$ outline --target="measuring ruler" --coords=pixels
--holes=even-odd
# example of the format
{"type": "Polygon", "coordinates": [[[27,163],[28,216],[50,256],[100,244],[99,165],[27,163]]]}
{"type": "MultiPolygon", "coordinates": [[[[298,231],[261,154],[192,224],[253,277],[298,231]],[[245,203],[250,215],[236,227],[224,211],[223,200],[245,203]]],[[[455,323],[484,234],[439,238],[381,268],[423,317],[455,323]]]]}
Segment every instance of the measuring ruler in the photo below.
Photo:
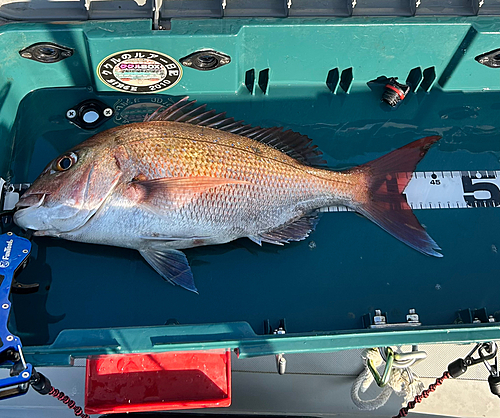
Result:
{"type": "MultiPolygon", "coordinates": [[[[433,171],[406,173],[396,173],[392,175],[388,175],[385,186],[405,195],[409,206],[413,209],[447,209],[489,207],[500,207],[500,170],[478,170],[474,171],[433,171]],[[411,179],[405,189],[404,186],[409,177],[411,179]]],[[[29,183],[11,185],[5,191],[3,210],[13,209],[21,194],[29,185],[29,183]]],[[[321,208],[320,212],[338,212],[353,211],[352,209],[339,205],[321,208]]],[[[0,178],[0,189],[3,185],[4,180],[0,178]]]]}
{"type": "MultiPolygon", "coordinates": [[[[488,207],[500,207],[500,171],[475,170],[477,171],[432,171],[408,173],[397,173],[386,180],[386,187],[397,188],[399,192],[405,194],[409,206],[413,209],[454,209],[488,207]],[[412,178],[405,189],[404,186],[408,178],[412,178]]],[[[321,212],[338,212],[353,211],[351,208],[340,206],[331,206],[320,209],[321,212]]]]}

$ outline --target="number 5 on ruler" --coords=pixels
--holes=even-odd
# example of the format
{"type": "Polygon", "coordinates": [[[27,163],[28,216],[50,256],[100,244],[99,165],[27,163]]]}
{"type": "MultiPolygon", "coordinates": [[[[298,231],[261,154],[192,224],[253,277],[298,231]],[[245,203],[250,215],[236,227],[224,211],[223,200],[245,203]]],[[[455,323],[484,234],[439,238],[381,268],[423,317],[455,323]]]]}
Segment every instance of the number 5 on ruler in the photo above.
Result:
{"type": "Polygon", "coordinates": [[[475,172],[475,178],[472,177],[469,172],[462,172],[462,182],[464,194],[464,198],[468,207],[476,207],[480,206],[487,207],[495,207],[500,205],[500,189],[498,184],[498,177],[494,175],[489,175],[485,172],[475,172]]]}

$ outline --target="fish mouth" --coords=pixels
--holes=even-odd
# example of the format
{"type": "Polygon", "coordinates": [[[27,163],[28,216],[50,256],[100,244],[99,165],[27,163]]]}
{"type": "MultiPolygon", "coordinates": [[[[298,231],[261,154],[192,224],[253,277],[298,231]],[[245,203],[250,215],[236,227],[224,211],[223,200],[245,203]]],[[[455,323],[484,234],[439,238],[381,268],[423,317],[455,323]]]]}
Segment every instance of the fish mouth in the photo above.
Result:
{"type": "Polygon", "coordinates": [[[16,204],[15,207],[16,209],[21,210],[30,208],[35,209],[41,206],[44,202],[45,198],[49,193],[25,193],[16,204]]]}

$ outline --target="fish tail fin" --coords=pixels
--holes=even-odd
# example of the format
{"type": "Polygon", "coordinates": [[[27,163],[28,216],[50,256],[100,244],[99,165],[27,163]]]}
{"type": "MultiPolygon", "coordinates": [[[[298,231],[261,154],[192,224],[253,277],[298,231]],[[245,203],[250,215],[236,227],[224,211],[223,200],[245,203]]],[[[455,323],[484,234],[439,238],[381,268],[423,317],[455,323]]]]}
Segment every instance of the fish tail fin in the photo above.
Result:
{"type": "Polygon", "coordinates": [[[401,174],[397,177],[396,173],[411,173],[433,144],[441,138],[440,136],[430,136],[415,141],[389,153],[375,160],[349,170],[353,174],[361,175],[368,188],[368,192],[363,199],[354,205],[355,210],[375,223],[389,233],[409,246],[424,254],[439,257],[443,256],[435,250],[440,250],[439,246],[427,233],[413,213],[402,193],[412,177],[401,174]]]}

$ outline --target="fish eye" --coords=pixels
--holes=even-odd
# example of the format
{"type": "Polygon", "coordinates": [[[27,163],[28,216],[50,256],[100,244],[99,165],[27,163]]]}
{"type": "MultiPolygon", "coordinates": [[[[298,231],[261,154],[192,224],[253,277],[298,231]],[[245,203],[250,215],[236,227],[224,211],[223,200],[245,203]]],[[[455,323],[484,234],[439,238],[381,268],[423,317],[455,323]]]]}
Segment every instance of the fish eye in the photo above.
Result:
{"type": "Polygon", "coordinates": [[[76,162],[77,158],[76,154],[72,153],[68,153],[60,157],[55,161],[53,169],[60,172],[65,171],[72,167],[76,162]]]}

